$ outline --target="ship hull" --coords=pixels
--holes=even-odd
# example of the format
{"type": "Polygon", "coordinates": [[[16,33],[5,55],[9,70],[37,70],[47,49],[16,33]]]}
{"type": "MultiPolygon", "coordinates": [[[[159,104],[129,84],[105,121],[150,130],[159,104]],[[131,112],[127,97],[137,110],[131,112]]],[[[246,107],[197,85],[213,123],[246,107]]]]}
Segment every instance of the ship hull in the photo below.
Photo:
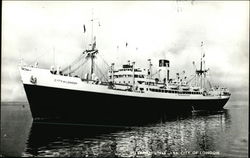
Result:
{"type": "Polygon", "coordinates": [[[24,84],[25,91],[29,102],[32,115],[35,120],[41,118],[55,118],[70,121],[86,123],[107,124],[128,124],[126,123],[138,124],[146,122],[157,121],[164,116],[169,116],[181,113],[188,113],[194,110],[221,110],[228,100],[230,98],[220,99],[205,99],[201,100],[191,99],[167,99],[149,98],[126,96],[92,92],[86,91],[81,91],[35,85],[24,84]]]}

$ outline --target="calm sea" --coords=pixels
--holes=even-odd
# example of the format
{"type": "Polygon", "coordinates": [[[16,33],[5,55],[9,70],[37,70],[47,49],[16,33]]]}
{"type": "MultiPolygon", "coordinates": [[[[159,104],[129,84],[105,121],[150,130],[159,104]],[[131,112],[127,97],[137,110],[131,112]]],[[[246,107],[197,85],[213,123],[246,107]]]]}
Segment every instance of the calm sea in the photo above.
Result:
{"type": "Polygon", "coordinates": [[[139,127],[117,126],[88,125],[84,124],[69,124],[33,121],[28,103],[1,103],[1,156],[43,156],[92,157],[234,157],[248,157],[248,126],[249,120],[248,115],[249,111],[247,106],[235,108],[230,108],[223,111],[212,113],[194,113],[187,116],[178,116],[167,119],[158,123],[144,125],[139,127]]]}

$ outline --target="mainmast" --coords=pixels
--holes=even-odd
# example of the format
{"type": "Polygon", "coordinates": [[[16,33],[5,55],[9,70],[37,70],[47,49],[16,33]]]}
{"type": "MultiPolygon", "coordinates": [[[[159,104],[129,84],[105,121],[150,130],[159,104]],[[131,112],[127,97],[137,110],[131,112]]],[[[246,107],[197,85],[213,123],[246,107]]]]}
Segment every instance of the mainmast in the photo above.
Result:
{"type": "Polygon", "coordinates": [[[93,35],[93,25],[94,21],[93,14],[93,9],[92,12],[92,17],[90,21],[91,21],[91,27],[92,25],[91,32],[91,45],[90,43],[91,48],[85,51],[84,53],[87,53],[87,57],[90,58],[91,63],[90,72],[90,79],[93,80],[92,76],[93,78],[94,68],[94,57],[95,59],[97,52],[98,54],[98,50],[96,48],[96,36],[93,35]]]}
{"type": "MultiPolygon", "coordinates": [[[[90,56],[91,60],[91,66],[90,79],[92,80],[93,79],[92,76],[93,78],[94,64],[94,54],[93,52],[90,56]]],[[[92,16],[91,23],[92,27],[91,28],[91,36],[92,50],[94,50],[93,44],[94,46],[93,35],[93,8],[92,10],[92,16]]]]}
{"type": "Polygon", "coordinates": [[[203,63],[203,53],[202,49],[203,45],[203,40],[201,43],[201,57],[200,70],[201,74],[200,75],[200,79],[201,85],[200,83],[201,86],[201,90],[203,87],[203,75],[202,77],[203,73],[202,65],[203,63]]]}
{"type": "Polygon", "coordinates": [[[93,10],[92,8],[92,12],[91,25],[91,42],[93,45],[94,40],[93,42],[93,20],[94,22],[93,16],[94,12],[93,14],[93,10]]]}
{"type": "Polygon", "coordinates": [[[205,64],[205,61],[202,60],[204,60],[205,54],[205,52],[203,50],[203,40],[201,43],[201,57],[200,66],[200,70],[196,70],[196,72],[200,79],[200,86],[202,90],[203,86],[203,75],[205,78],[205,73],[208,71],[202,67],[206,67],[205,66],[204,64],[203,66],[203,61],[204,63],[205,64]]]}
{"type": "Polygon", "coordinates": [[[194,80],[195,86],[200,87],[200,89],[206,90],[207,83],[208,83],[209,87],[211,88],[212,86],[210,82],[207,78],[207,73],[209,70],[209,68],[206,68],[205,65],[205,52],[203,48],[203,44],[204,44],[202,40],[201,45],[201,55],[200,64],[200,68],[197,69],[197,68],[194,61],[193,60],[193,64],[195,69],[195,76],[187,82],[189,82],[189,83],[194,80]]]}

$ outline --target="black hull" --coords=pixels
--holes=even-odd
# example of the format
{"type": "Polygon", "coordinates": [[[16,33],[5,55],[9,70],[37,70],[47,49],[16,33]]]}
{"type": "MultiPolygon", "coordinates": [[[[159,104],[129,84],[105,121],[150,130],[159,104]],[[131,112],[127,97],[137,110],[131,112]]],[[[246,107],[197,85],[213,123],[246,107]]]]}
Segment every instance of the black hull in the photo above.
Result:
{"type": "Polygon", "coordinates": [[[138,124],[152,121],[156,121],[162,118],[162,116],[170,116],[179,113],[190,113],[193,109],[198,110],[221,110],[228,100],[229,99],[205,100],[185,100],[163,99],[158,99],[134,97],[115,95],[96,93],[84,91],[80,91],[56,88],[46,87],[34,85],[28,85],[24,84],[25,89],[30,106],[31,111],[34,119],[41,118],[59,118],[64,120],[84,123],[107,124],[122,124],[133,123],[138,124]]]}

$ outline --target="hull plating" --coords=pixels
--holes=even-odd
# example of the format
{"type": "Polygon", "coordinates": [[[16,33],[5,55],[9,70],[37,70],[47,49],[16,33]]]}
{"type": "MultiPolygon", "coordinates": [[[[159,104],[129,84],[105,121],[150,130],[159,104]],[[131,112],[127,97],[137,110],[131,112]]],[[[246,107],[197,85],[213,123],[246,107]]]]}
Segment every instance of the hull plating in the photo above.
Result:
{"type": "Polygon", "coordinates": [[[91,123],[107,123],[113,122],[121,124],[129,122],[137,123],[160,119],[164,115],[173,115],[177,113],[182,113],[191,112],[192,109],[199,110],[221,110],[228,100],[229,99],[197,100],[188,100],[166,99],[145,98],[126,96],[106,94],[97,93],[85,91],[79,91],[47,87],[23,84],[25,89],[30,106],[33,118],[58,118],[66,120],[74,120],[78,122],[91,123]]]}

